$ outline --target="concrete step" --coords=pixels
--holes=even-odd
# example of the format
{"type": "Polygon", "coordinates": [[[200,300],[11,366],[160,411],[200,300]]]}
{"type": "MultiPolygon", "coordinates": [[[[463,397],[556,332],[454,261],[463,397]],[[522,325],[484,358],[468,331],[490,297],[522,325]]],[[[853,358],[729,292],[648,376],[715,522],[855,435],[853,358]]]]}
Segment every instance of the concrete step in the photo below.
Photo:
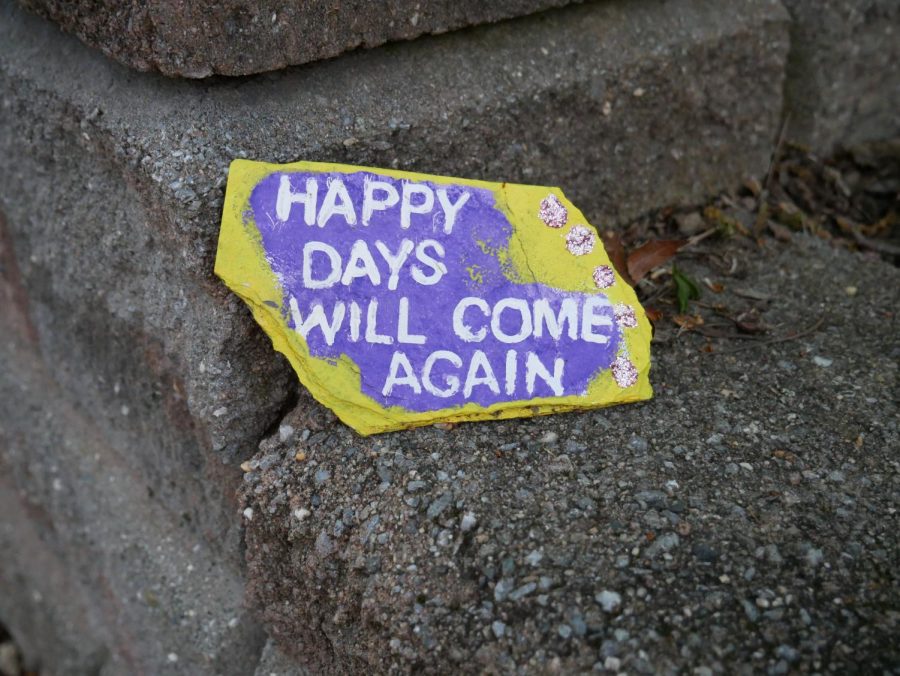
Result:
{"type": "Polygon", "coordinates": [[[786,110],[789,114],[789,137],[827,155],[838,145],[850,146],[868,141],[894,137],[900,133],[900,3],[889,0],[783,0],[791,15],[791,45],[786,84],[786,110]]]}
{"type": "Polygon", "coordinates": [[[208,0],[188,3],[165,0],[128,4],[109,1],[86,5],[48,0],[21,0],[25,6],[52,20],[90,45],[134,69],[158,71],[166,75],[199,78],[215,75],[247,75],[332,57],[359,47],[374,47],[390,41],[405,40],[431,33],[435,34],[524,15],[567,4],[574,0],[433,0],[424,3],[413,0],[394,0],[375,2],[289,2],[269,0],[246,3],[235,0],[212,2],[208,0]]]}
{"type": "Polygon", "coordinates": [[[756,305],[775,336],[798,336],[773,342],[709,341],[696,333],[653,345],[654,400],[580,414],[422,429],[361,439],[305,399],[285,420],[296,432],[264,440],[245,478],[242,504],[253,513],[245,522],[249,594],[277,644],[312,673],[516,673],[659,672],[756,673],[880,671],[896,661],[897,614],[889,611],[896,588],[898,478],[898,353],[896,337],[900,271],[886,263],[838,250],[811,237],[797,237],[792,245],[772,245],[748,253],[735,241],[712,244],[708,256],[679,260],[679,269],[694,278],[725,282],[723,292],[703,299],[735,312],[753,305],[746,296],[772,299],[756,305]],[[732,278],[715,261],[740,260],[732,278]]]}
{"type": "MultiPolygon", "coordinates": [[[[190,514],[157,490],[139,446],[129,446],[97,419],[91,401],[75,397],[57,382],[55,371],[30,344],[5,337],[0,349],[0,401],[4,401],[0,430],[0,552],[0,616],[10,625],[27,658],[29,668],[52,674],[221,673],[251,673],[259,660],[266,636],[245,603],[241,570],[229,548],[237,554],[238,542],[226,532],[206,532],[190,514]]],[[[196,489],[196,477],[181,473],[172,479],[196,489]]],[[[200,507],[209,510],[222,509],[211,499],[200,507]]]]}
{"type": "MultiPolygon", "coordinates": [[[[11,627],[36,628],[25,648],[50,671],[82,672],[99,664],[109,673],[219,673],[251,662],[263,647],[261,628],[238,610],[243,560],[235,489],[244,479],[238,467],[299,400],[295,378],[241,305],[211,273],[228,162],[237,156],[273,161],[328,160],[491,179],[562,185],[596,225],[613,226],[662,205],[693,202],[766,168],[778,126],[789,45],[789,17],[779,3],[763,1],[615,1],[574,6],[508,22],[348,55],[335,60],[254,78],[193,82],[136,73],[105,58],[8,2],[0,8],[0,210],[4,216],[2,299],[13,299],[0,312],[0,342],[4,347],[3,396],[15,404],[2,412],[4,480],[0,498],[14,516],[4,522],[4,595],[0,612],[11,627]],[[54,597],[59,613],[31,610],[35,591],[54,597]],[[71,645],[85,646],[71,668],[64,652],[71,645]],[[201,584],[190,582],[187,566],[206,575],[201,584]],[[148,588],[160,604],[147,610],[148,588]]],[[[387,599],[394,587],[354,566],[359,552],[338,546],[323,558],[324,588],[307,581],[292,588],[297,561],[308,567],[313,559],[280,537],[294,533],[276,504],[277,519],[254,519],[249,534],[253,593],[275,638],[298,637],[297,617],[319,618],[323,609],[351,607],[333,595],[375,590],[387,599]],[[283,602],[297,603],[294,590],[306,590],[304,616],[283,602]],[[354,554],[344,562],[331,558],[339,550],[354,554]]],[[[353,626],[356,611],[323,622],[324,634],[303,637],[311,663],[363,664],[367,645],[375,663],[410,665],[415,623],[395,598],[381,609],[365,607],[366,624],[353,626]],[[395,622],[408,622],[412,634],[388,635],[395,622]]],[[[381,450],[425,458],[437,442],[445,459],[487,452],[472,469],[491,475],[488,439],[516,436],[510,426],[470,429],[457,437],[398,436],[381,450]]],[[[376,506],[391,525],[382,564],[433,544],[402,530],[404,511],[394,488],[376,506]]],[[[598,417],[544,420],[535,430],[603,437],[598,417]]],[[[490,480],[472,504],[496,494],[514,511],[515,463],[490,480]]],[[[264,516],[278,493],[244,491],[245,505],[264,516]]],[[[358,443],[329,428],[325,444],[344,452],[358,443]]],[[[504,529],[499,512],[484,533],[506,539],[528,535],[504,529]]],[[[665,477],[635,466],[630,483],[657,483],[665,477]]],[[[486,592],[466,581],[457,608],[486,592]]],[[[636,434],[640,409],[631,409],[622,419],[636,434]]],[[[546,643],[562,665],[572,649],[546,643]]],[[[502,658],[505,648],[488,646],[480,659],[502,658]]],[[[487,616],[479,609],[472,620],[483,632],[487,616]]],[[[433,664],[445,665],[450,653],[434,651],[433,664]]],[[[721,372],[702,386],[723,389],[721,372]]],[[[582,547],[574,540],[558,541],[562,551],[582,547]]],[[[427,597],[424,576],[409,583],[427,597]]],[[[735,379],[754,364],[737,362],[735,379]]],[[[575,603],[568,585],[560,601],[575,603]]],[[[675,436],[674,422],[659,432],[675,436]]]]}
{"type": "MultiPolygon", "coordinates": [[[[35,405],[43,388],[55,403],[48,410],[66,410],[103,442],[102,460],[115,469],[116,500],[90,510],[90,536],[74,541],[61,534],[86,530],[84,511],[97,484],[75,460],[61,459],[53,438],[39,435],[8,459],[9,491],[23,491],[54,515],[54,528],[43,533],[57,566],[79,560],[55,599],[79,609],[90,621],[49,620],[39,625],[12,609],[30,607],[32,590],[41,588],[42,568],[20,559],[4,565],[17,580],[2,610],[12,627],[54,627],[35,632],[27,650],[51,671],[67,665],[58,644],[91,647],[79,669],[101,654],[108,673],[216,672],[233,643],[223,626],[236,617],[235,596],[242,555],[234,489],[242,479],[237,464],[256,452],[259,441],[297,399],[296,379],[239,302],[211,273],[228,163],[237,156],[282,161],[302,158],[399,167],[463,176],[563,185],[596,224],[611,225],[667,202],[691,202],[765,168],[779,117],[788,28],[783,10],[768,1],[734,2],[726,15],[710,0],[670,2],[615,2],[578,6],[517,21],[351,55],[310,67],[240,81],[175,81],[122,68],[8,2],[0,8],[0,203],[16,263],[17,321],[0,325],[0,341],[26,332],[44,374],[21,403],[35,405]],[[57,465],[64,486],[77,485],[76,493],[39,492],[29,462],[45,476],[57,465]],[[207,584],[164,591],[189,563],[209,576],[207,584]],[[151,588],[165,610],[142,613],[137,591],[151,588]],[[101,597],[87,592],[103,582],[110,591],[101,597]],[[215,623],[210,635],[201,632],[203,622],[215,623]]],[[[41,423],[27,407],[2,416],[6,432],[24,440],[41,423]]],[[[258,648],[249,624],[244,638],[233,642],[238,656],[258,648]]],[[[73,445],[90,448],[92,438],[73,431],[73,445]]],[[[19,529],[12,529],[7,545],[15,549],[19,529]]]]}

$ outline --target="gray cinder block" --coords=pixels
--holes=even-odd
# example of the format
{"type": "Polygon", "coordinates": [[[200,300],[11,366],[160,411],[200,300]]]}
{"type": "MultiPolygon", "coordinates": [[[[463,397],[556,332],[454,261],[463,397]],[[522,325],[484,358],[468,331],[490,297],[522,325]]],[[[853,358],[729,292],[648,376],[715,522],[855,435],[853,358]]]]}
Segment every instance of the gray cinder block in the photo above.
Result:
{"type": "Polygon", "coordinates": [[[664,204],[693,201],[765,169],[777,127],[788,42],[787,16],[777,3],[732,1],[726,13],[717,0],[617,1],[571,7],[479,29],[353,54],[304,68],[241,80],[189,81],[133,72],[7,2],[0,9],[0,208],[5,217],[4,254],[18,270],[3,289],[16,303],[0,326],[4,368],[0,373],[3,456],[2,499],[14,516],[3,523],[1,616],[30,635],[25,648],[51,671],[126,673],[246,673],[265,643],[261,628],[242,608],[242,520],[234,491],[243,480],[239,467],[297,398],[297,382],[241,305],[211,273],[227,167],[232,158],[328,160],[474,177],[562,185],[597,225],[607,227],[664,204]],[[54,605],[35,605],[35,594],[54,605]]]}
{"type": "Polygon", "coordinates": [[[266,0],[247,3],[239,0],[182,2],[175,0],[152,0],[145,2],[42,0],[22,0],[23,5],[53,20],[91,46],[126,65],[144,71],[158,71],[166,75],[201,78],[216,74],[236,76],[262,72],[332,57],[359,47],[374,47],[390,41],[406,40],[430,33],[438,33],[524,15],[567,4],[574,0],[433,0],[426,2],[404,0],[335,2],[326,0],[266,0]]]}
{"type": "Polygon", "coordinates": [[[786,112],[790,114],[789,138],[811,146],[816,151],[829,154],[837,145],[850,146],[868,141],[894,137],[900,134],[900,4],[893,0],[783,0],[793,19],[791,26],[791,50],[788,64],[786,90],[786,112]]]}

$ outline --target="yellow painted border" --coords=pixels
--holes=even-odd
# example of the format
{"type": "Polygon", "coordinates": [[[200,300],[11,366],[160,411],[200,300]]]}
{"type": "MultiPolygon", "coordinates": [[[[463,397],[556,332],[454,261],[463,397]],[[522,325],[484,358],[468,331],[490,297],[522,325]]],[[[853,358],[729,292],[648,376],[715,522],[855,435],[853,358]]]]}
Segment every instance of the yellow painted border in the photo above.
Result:
{"type": "Polygon", "coordinates": [[[443,422],[454,422],[522,417],[593,408],[648,399],[653,395],[649,380],[651,327],[632,289],[616,274],[616,283],[604,292],[613,304],[624,303],[634,308],[639,326],[624,330],[624,346],[639,375],[636,385],[623,389],[616,384],[607,369],[591,382],[585,395],[499,403],[486,407],[475,404],[426,412],[412,412],[399,407],[385,408],[362,392],[358,366],[345,355],[336,360],[312,357],[302,336],[287,327],[286,318],[282,316],[283,291],[264,254],[256,224],[246,220],[251,192],[260,181],[274,172],[375,173],[392,178],[452,185],[466,185],[489,190],[495,194],[498,207],[514,227],[508,255],[519,281],[534,281],[563,290],[596,292],[591,275],[597,265],[612,266],[598,238],[593,253],[575,257],[567,252],[564,239],[571,225],[588,224],[582,213],[556,188],[481,181],[332,163],[300,162],[282,165],[236,159],[230,166],[214,273],[248,304],[254,317],[270,337],[275,349],[286,356],[302,382],[318,401],[332,409],[341,420],[364,435],[443,422]],[[568,225],[559,229],[546,227],[537,215],[540,203],[550,192],[556,196],[569,212],[568,225]]]}

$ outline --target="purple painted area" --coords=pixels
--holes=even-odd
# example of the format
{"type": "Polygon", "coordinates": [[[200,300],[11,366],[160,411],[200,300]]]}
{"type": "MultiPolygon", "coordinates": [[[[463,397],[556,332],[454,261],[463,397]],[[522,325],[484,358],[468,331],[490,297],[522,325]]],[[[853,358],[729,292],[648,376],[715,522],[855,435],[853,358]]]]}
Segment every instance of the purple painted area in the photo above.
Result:
{"type": "MultiPolygon", "coordinates": [[[[306,339],[312,356],[331,358],[347,355],[360,369],[363,392],[383,406],[398,406],[417,412],[447,408],[472,402],[485,406],[504,401],[518,401],[555,394],[540,376],[536,378],[532,395],[526,391],[525,354],[533,351],[552,374],[555,358],[565,359],[562,382],[565,395],[581,395],[597,371],[611,367],[621,338],[609,303],[596,313],[608,318],[612,325],[594,330],[609,336],[609,343],[599,344],[563,336],[558,342],[546,334],[515,344],[503,344],[492,335],[488,320],[472,307],[464,315],[472,329],[489,328],[483,342],[465,342],[454,332],[452,314],[459,301],[468,295],[483,298],[492,308],[501,298],[547,299],[556,311],[565,297],[576,300],[580,307],[588,297],[602,296],[561,291],[538,283],[518,283],[510,281],[495,253],[507,249],[513,230],[505,215],[496,207],[493,193],[486,189],[415,182],[434,191],[444,189],[452,203],[465,191],[471,195],[461,208],[451,233],[444,233],[443,209],[436,195],[432,212],[411,215],[409,229],[401,229],[400,204],[373,213],[368,226],[361,223],[366,179],[389,183],[401,194],[404,181],[365,172],[351,174],[289,173],[291,190],[302,194],[310,177],[318,181],[317,215],[332,179],[344,182],[353,204],[357,223],[351,226],[343,215],[334,215],[322,226],[305,224],[305,204],[293,203],[286,221],[279,220],[276,204],[283,174],[275,173],[262,180],[251,193],[249,217],[259,230],[266,255],[285,292],[284,310],[289,326],[296,329],[288,301],[293,297],[304,320],[313,306],[321,304],[330,322],[335,304],[341,300],[348,309],[333,344],[328,346],[322,330],[313,327],[306,339]],[[464,383],[473,352],[483,350],[493,368],[501,391],[497,395],[486,385],[476,385],[467,399],[461,386],[453,396],[441,397],[400,384],[387,397],[382,394],[395,350],[406,354],[418,380],[427,357],[436,350],[449,350],[460,356],[463,366],[454,369],[448,361],[437,361],[430,380],[441,389],[454,374],[464,383]],[[367,276],[324,289],[306,289],[303,278],[303,247],[311,239],[328,244],[339,252],[345,267],[354,241],[365,240],[380,271],[381,283],[376,288],[367,276]],[[396,253],[405,237],[417,244],[431,238],[444,246],[447,272],[436,285],[424,286],[411,277],[411,265],[417,264],[426,275],[433,271],[412,254],[401,269],[396,290],[387,290],[389,267],[374,245],[377,239],[396,253]],[[409,333],[427,336],[425,344],[398,344],[398,314],[401,297],[409,302],[409,333]],[[378,300],[377,334],[393,337],[393,345],[369,344],[365,339],[367,308],[371,299],[378,300]],[[517,374],[512,395],[506,394],[506,357],[510,349],[517,351],[517,374]],[[359,341],[351,341],[349,304],[356,301],[362,312],[359,341]]],[[[518,312],[509,309],[501,314],[500,328],[513,335],[519,329],[518,312]]],[[[313,257],[313,279],[326,278],[330,267],[325,254],[313,257]]],[[[416,194],[413,204],[420,204],[422,198],[416,194]]]]}

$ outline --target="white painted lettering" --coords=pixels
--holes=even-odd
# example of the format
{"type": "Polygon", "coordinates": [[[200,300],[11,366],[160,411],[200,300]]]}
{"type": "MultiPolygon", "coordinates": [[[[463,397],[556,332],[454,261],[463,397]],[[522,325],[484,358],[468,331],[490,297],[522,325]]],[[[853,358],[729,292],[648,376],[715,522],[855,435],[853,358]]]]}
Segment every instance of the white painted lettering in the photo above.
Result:
{"type": "Polygon", "coordinates": [[[495,394],[499,394],[500,391],[498,383],[488,359],[484,352],[480,350],[476,350],[473,355],[468,370],[463,390],[463,394],[466,399],[470,398],[474,387],[481,385],[486,385],[495,394]]]}
{"type": "Polygon", "coordinates": [[[368,277],[373,286],[378,286],[381,281],[381,276],[375,261],[365,241],[363,240],[356,240],[352,246],[349,259],[340,282],[346,286],[350,285],[354,279],[368,277]]]}
{"type": "Polygon", "coordinates": [[[369,302],[367,312],[365,338],[366,342],[373,344],[393,344],[393,337],[377,333],[377,317],[378,301],[372,298],[369,302]]]}
{"type": "Polygon", "coordinates": [[[445,360],[458,369],[462,366],[462,361],[458,355],[451,351],[443,350],[438,350],[430,354],[427,358],[424,365],[422,373],[422,384],[425,390],[434,396],[445,398],[450,397],[458,392],[460,385],[460,379],[455,375],[448,375],[444,377],[444,388],[440,388],[433,384],[431,377],[431,373],[437,360],[445,360]]]}
{"type": "Polygon", "coordinates": [[[491,318],[491,332],[497,340],[503,343],[509,344],[521,342],[529,337],[532,332],[532,319],[527,300],[519,298],[504,298],[497,302],[493,310],[491,318]],[[511,335],[505,333],[501,326],[502,312],[507,309],[511,309],[520,313],[521,321],[518,332],[511,335]]]}
{"type": "Polygon", "coordinates": [[[609,342],[610,336],[606,334],[602,334],[594,333],[594,328],[599,327],[612,327],[612,319],[606,314],[598,314],[598,310],[609,307],[609,300],[604,296],[599,295],[590,297],[586,300],[582,309],[582,319],[581,336],[583,341],[600,344],[605,344],[609,342]]]}
{"type": "Polygon", "coordinates": [[[408,229],[411,224],[411,214],[425,214],[432,211],[434,204],[434,193],[428,186],[404,181],[402,185],[401,214],[401,229],[408,229]],[[418,195],[422,197],[422,201],[418,204],[414,204],[412,199],[414,195],[418,195]]]}
{"type": "Polygon", "coordinates": [[[398,333],[397,342],[411,344],[424,344],[426,341],[426,336],[418,334],[410,334],[408,326],[409,320],[409,301],[407,297],[401,297],[399,301],[398,326],[398,333]]]}
{"type": "Polygon", "coordinates": [[[391,396],[394,387],[402,385],[410,387],[415,394],[421,394],[421,386],[413,371],[412,366],[407,356],[402,352],[394,351],[389,369],[389,373],[382,389],[382,396],[391,396]],[[402,377],[399,373],[401,369],[404,371],[402,377]]]}
{"type": "Polygon", "coordinates": [[[452,317],[453,327],[455,334],[465,342],[480,342],[484,340],[488,331],[484,326],[475,333],[470,326],[464,322],[466,309],[471,306],[478,308],[486,317],[490,317],[490,308],[486,301],[480,298],[474,297],[465,297],[459,301],[454,309],[452,317]]]}
{"type": "Polygon", "coordinates": [[[536,376],[540,376],[543,381],[549,386],[555,396],[561,396],[563,392],[562,380],[565,362],[563,358],[556,358],[554,361],[554,370],[552,375],[535,352],[528,352],[526,358],[526,390],[529,395],[534,394],[536,376]]]}
{"type": "Polygon", "coordinates": [[[412,240],[408,239],[403,239],[397,253],[393,254],[387,246],[382,241],[378,240],[375,244],[377,249],[388,264],[390,272],[388,283],[388,289],[393,291],[397,289],[399,280],[399,273],[403,265],[414,248],[414,244],[412,240]]]}
{"type": "Polygon", "coordinates": [[[505,374],[505,391],[506,395],[513,395],[516,388],[517,364],[517,351],[512,349],[507,351],[506,355],[505,374]]]}
{"type": "Polygon", "coordinates": [[[306,243],[303,249],[303,286],[308,289],[322,289],[329,288],[338,282],[341,276],[341,259],[339,253],[331,246],[323,242],[313,240],[306,243]],[[314,280],[312,270],[313,256],[316,252],[327,254],[331,268],[329,273],[324,279],[314,280]]]}
{"type": "Polygon", "coordinates": [[[314,178],[307,178],[306,183],[306,191],[301,193],[293,192],[289,176],[283,173],[280,178],[279,189],[276,200],[276,214],[279,220],[286,222],[289,218],[292,204],[302,203],[304,207],[304,221],[309,227],[315,223],[315,219],[318,185],[314,178]]]}
{"type": "Polygon", "coordinates": [[[429,255],[426,251],[428,248],[432,248],[438,257],[443,258],[445,254],[444,248],[440,242],[432,239],[426,239],[419,243],[416,249],[416,258],[422,263],[428,266],[433,272],[429,275],[424,274],[417,264],[412,266],[412,276],[415,281],[424,286],[430,286],[438,283],[443,276],[447,271],[446,265],[441,261],[429,255]]]}
{"type": "Polygon", "coordinates": [[[578,308],[576,299],[567,298],[563,300],[558,314],[554,314],[548,299],[539,299],[534,302],[533,310],[534,314],[534,338],[542,338],[545,326],[548,334],[555,340],[559,341],[562,335],[564,323],[567,328],[567,335],[572,340],[576,340],[578,333],[578,308]]]}
{"type": "Polygon", "coordinates": [[[326,342],[330,346],[334,344],[336,334],[344,319],[346,309],[344,303],[339,301],[334,306],[331,322],[327,321],[323,307],[320,303],[314,305],[305,320],[302,318],[296,298],[292,296],[289,301],[290,310],[295,329],[305,340],[312,329],[318,327],[321,331],[326,342]]]}
{"type": "Polygon", "coordinates": [[[363,206],[362,213],[362,225],[368,226],[374,212],[385,210],[397,204],[399,200],[399,196],[395,187],[391,183],[365,178],[363,206]],[[386,194],[383,199],[377,199],[375,195],[376,191],[386,194]]]}
{"type": "Polygon", "coordinates": [[[437,189],[437,196],[444,213],[444,217],[443,230],[445,234],[451,234],[454,225],[459,212],[470,198],[470,192],[462,192],[455,203],[450,201],[446,188],[437,189]]]}
{"type": "Polygon", "coordinates": [[[337,178],[328,179],[328,189],[319,212],[317,221],[318,227],[324,227],[332,216],[337,215],[343,216],[347,224],[352,225],[356,225],[356,214],[353,205],[346,187],[341,179],[337,178]]]}

